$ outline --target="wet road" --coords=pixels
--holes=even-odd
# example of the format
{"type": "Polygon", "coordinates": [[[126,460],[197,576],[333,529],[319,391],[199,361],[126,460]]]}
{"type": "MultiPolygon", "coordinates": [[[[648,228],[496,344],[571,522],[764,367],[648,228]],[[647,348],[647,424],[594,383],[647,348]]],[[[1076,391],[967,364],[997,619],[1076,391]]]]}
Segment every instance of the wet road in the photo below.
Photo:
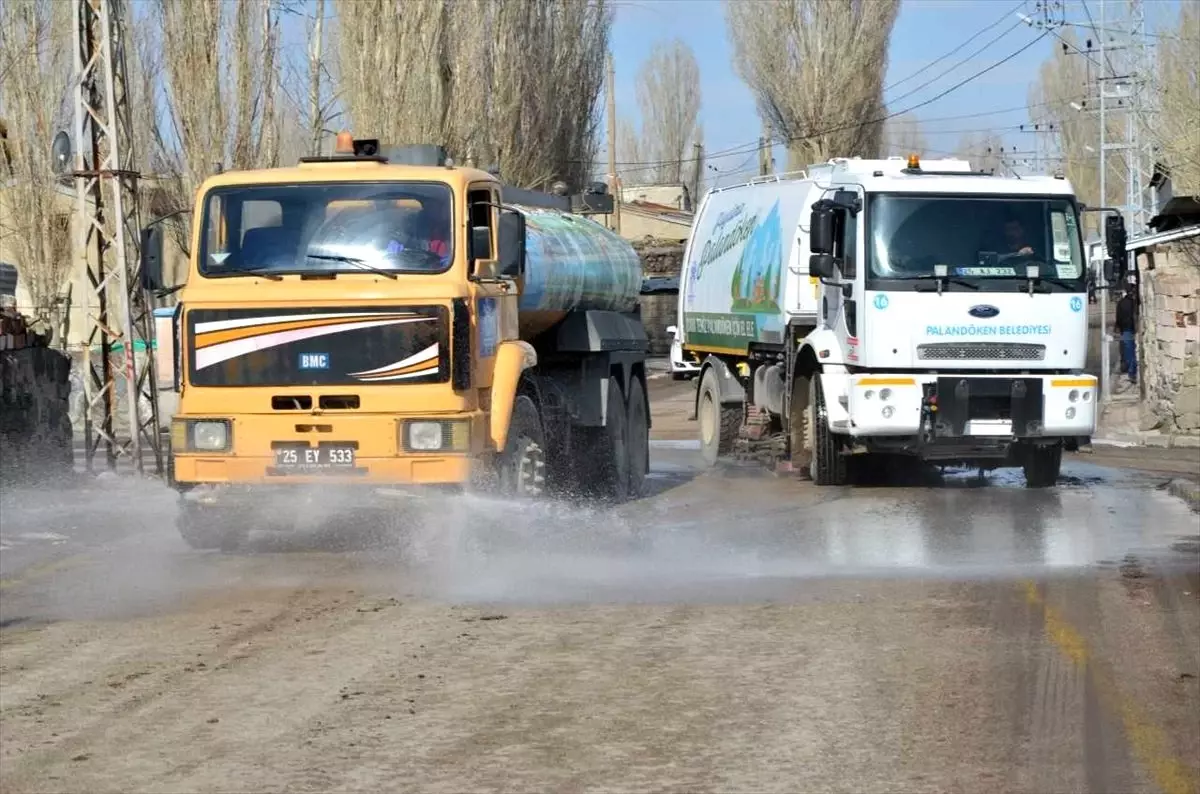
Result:
{"type": "MultiPolygon", "coordinates": [[[[170,528],[174,499],[163,487],[114,479],[69,493],[5,491],[0,506],[0,782],[3,791],[385,790],[400,780],[419,790],[915,791],[1200,792],[1200,542],[1196,515],[1157,487],[1163,477],[1072,460],[1055,490],[1027,491],[1016,472],[855,489],[819,489],[738,465],[702,471],[694,443],[660,412],[686,400],[687,384],[656,385],[652,496],[611,512],[563,504],[515,509],[476,497],[408,502],[387,524],[345,532],[260,533],[239,556],[188,551],[170,528]]],[[[267,504],[262,513],[285,522],[339,509],[336,496],[323,491],[313,504],[267,504]]]]}

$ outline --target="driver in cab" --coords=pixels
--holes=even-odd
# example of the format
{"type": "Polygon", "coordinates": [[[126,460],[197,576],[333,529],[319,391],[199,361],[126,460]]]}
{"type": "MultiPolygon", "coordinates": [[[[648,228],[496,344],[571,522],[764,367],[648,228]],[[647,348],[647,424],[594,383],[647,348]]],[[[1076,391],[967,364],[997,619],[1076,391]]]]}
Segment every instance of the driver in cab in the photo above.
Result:
{"type": "Polygon", "coordinates": [[[418,251],[430,253],[438,257],[443,268],[449,264],[450,245],[445,237],[450,227],[449,219],[444,209],[425,202],[417,212],[408,212],[397,235],[391,237],[386,245],[385,254],[393,256],[403,251],[418,251]]]}
{"type": "Polygon", "coordinates": [[[1003,260],[1035,255],[1035,251],[1029,243],[1022,223],[1016,217],[1009,217],[1004,223],[1004,237],[1007,250],[1000,258],[1003,260]]]}

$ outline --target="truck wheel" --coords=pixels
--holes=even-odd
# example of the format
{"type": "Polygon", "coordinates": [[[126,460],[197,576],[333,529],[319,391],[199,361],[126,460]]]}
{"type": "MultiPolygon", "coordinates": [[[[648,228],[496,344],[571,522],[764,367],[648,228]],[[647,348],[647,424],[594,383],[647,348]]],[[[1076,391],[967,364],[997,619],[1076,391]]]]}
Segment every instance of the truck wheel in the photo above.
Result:
{"type": "Polygon", "coordinates": [[[500,462],[499,478],[501,491],[504,495],[517,498],[536,498],[545,491],[545,462],[543,430],[538,410],[532,399],[527,394],[519,394],[514,404],[511,422],[505,449],[500,462]]]}
{"type": "Polygon", "coordinates": [[[595,459],[598,464],[592,490],[597,496],[619,503],[628,499],[630,490],[630,456],[628,450],[628,419],[626,413],[626,401],[619,382],[615,377],[610,377],[608,383],[608,421],[605,427],[599,429],[595,459]]]}
{"type": "Polygon", "coordinates": [[[639,497],[644,493],[646,477],[649,465],[649,424],[646,406],[645,391],[639,378],[635,376],[631,382],[627,402],[627,436],[629,496],[633,498],[639,497]]]}
{"type": "Polygon", "coordinates": [[[1055,444],[1051,446],[1032,446],[1026,449],[1024,457],[1023,467],[1027,488],[1043,488],[1055,486],[1060,474],[1063,448],[1061,444],[1055,444]]]}
{"type": "Polygon", "coordinates": [[[823,391],[821,375],[816,373],[809,382],[809,400],[807,413],[808,421],[805,435],[811,440],[812,454],[810,466],[811,478],[815,484],[840,486],[848,483],[848,462],[846,456],[840,454],[842,445],[837,436],[829,430],[827,409],[823,391]]]}
{"type": "Polygon", "coordinates": [[[721,404],[719,387],[715,370],[711,368],[705,372],[700,385],[697,415],[699,423],[702,457],[709,466],[715,465],[719,456],[730,453],[738,429],[741,423],[742,413],[740,407],[726,407],[721,404]]]}
{"type": "Polygon", "coordinates": [[[225,552],[236,552],[246,539],[246,533],[239,525],[232,525],[226,520],[227,516],[184,503],[181,507],[176,526],[185,541],[192,549],[203,550],[219,549],[225,552]]]}

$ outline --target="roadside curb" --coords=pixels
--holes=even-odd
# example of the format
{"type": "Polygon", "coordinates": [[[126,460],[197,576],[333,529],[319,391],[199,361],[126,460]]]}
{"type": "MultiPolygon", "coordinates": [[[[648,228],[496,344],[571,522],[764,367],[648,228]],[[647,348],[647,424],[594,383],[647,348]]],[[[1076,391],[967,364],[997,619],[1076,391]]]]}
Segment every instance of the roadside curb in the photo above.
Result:
{"type": "Polygon", "coordinates": [[[1182,479],[1173,479],[1167,485],[1167,489],[1168,493],[1181,499],[1186,502],[1193,512],[1200,512],[1200,484],[1182,479]]]}
{"type": "Polygon", "coordinates": [[[1200,450],[1200,436],[1168,435],[1114,435],[1101,438],[1093,438],[1090,443],[1094,446],[1101,446],[1125,448],[1132,447],[1144,447],[1164,449],[1193,449],[1200,450]]]}

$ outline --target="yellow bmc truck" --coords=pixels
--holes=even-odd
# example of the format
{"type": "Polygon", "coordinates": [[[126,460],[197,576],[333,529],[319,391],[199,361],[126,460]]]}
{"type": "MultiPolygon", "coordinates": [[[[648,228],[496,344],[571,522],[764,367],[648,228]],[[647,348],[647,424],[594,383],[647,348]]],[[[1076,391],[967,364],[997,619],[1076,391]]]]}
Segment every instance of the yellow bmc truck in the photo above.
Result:
{"type": "Polygon", "coordinates": [[[378,143],[341,133],[332,156],[307,158],[295,167],[218,174],[201,184],[194,207],[188,279],[180,288],[163,283],[161,224],[155,222],[142,231],[142,280],[155,293],[180,292],[172,323],[178,408],[171,425],[170,480],[182,495],[179,530],[192,547],[236,549],[250,531],[247,511],[266,490],[333,485],[371,490],[410,485],[477,489],[525,498],[556,492],[619,501],[641,494],[648,469],[647,337],[638,306],[643,284],[640,261],[629,243],[585,215],[612,210],[602,184],[572,196],[508,188],[492,172],[452,166],[442,147],[421,145],[382,151],[378,143]]]}

